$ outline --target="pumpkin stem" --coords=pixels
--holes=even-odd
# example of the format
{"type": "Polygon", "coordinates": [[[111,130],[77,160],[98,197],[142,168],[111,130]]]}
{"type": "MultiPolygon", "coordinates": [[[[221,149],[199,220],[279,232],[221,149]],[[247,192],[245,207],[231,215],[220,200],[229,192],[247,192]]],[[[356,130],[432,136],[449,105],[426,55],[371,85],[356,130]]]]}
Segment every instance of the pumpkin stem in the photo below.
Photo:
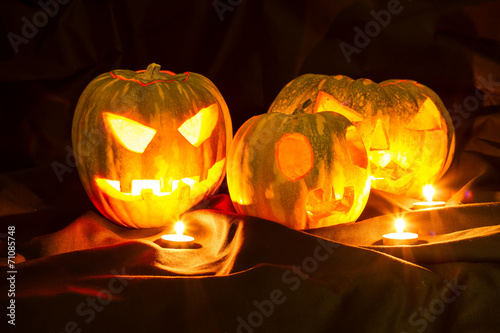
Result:
{"type": "Polygon", "coordinates": [[[305,109],[310,105],[312,104],[312,100],[310,99],[308,99],[299,107],[294,110],[293,115],[299,114],[301,113],[305,113],[305,109]]]}
{"type": "Polygon", "coordinates": [[[155,63],[151,63],[147,68],[143,75],[144,79],[148,80],[149,81],[162,78],[161,77],[160,74],[159,74],[161,66],[155,63]]]}

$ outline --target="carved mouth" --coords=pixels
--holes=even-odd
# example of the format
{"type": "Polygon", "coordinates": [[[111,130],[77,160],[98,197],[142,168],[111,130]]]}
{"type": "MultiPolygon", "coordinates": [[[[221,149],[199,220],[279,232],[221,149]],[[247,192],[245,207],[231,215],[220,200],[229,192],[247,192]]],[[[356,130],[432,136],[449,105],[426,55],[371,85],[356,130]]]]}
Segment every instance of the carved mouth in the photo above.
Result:
{"type": "Polygon", "coordinates": [[[113,198],[125,201],[136,201],[148,199],[160,200],[166,198],[178,200],[184,200],[190,198],[194,198],[200,195],[204,195],[208,189],[214,185],[219,179],[225,164],[225,158],[215,163],[209,170],[205,180],[199,181],[199,176],[185,178],[173,180],[167,184],[163,179],[136,179],[131,181],[131,192],[121,192],[121,181],[101,178],[96,178],[97,185],[104,193],[113,198]]]}
{"type": "Polygon", "coordinates": [[[379,179],[384,179],[397,180],[412,172],[412,169],[408,166],[406,162],[406,158],[400,161],[393,157],[391,152],[387,150],[375,150],[369,152],[369,157],[371,164],[371,170],[375,177],[379,179]]]}
{"type": "Polygon", "coordinates": [[[309,193],[306,202],[306,210],[309,217],[313,220],[318,220],[334,214],[347,214],[350,210],[354,203],[354,186],[345,186],[343,193],[336,193],[335,191],[331,191],[328,193],[322,188],[317,189],[309,193]]]}

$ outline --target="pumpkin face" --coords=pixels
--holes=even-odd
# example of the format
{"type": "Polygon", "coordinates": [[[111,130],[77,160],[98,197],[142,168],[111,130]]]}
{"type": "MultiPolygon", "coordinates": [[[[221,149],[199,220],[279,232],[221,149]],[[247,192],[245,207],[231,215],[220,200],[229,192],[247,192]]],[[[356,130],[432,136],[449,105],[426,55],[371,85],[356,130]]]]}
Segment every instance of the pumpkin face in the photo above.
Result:
{"type": "Polygon", "coordinates": [[[178,219],[179,215],[218,189],[225,174],[226,146],[232,138],[232,128],[228,110],[223,98],[211,81],[201,75],[194,73],[175,74],[168,71],[160,71],[160,65],[151,64],[146,71],[115,70],[98,76],[86,88],[79,99],[73,121],[72,138],[79,175],[89,197],[103,215],[118,224],[130,227],[141,228],[163,226],[178,219]]]}
{"type": "Polygon", "coordinates": [[[251,215],[278,222],[294,229],[306,229],[322,227],[356,220],[366,205],[370,188],[367,154],[363,143],[356,129],[345,117],[329,112],[318,114],[297,113],[291,116],[277,113],[255,116],[242,125],[235,136],[228,155],[227,181],[230,195],[236,210],[242,214],[251,215]]]}
{"type": "Polygon", "coordinates": [[[452,122],[448,112],[439,98],[431,89],[414,81],[406,80],[388,80],[378,84],[368,79],[355,80],[341,75],[333,76],[306,74],[295,79],[284,87],[271,106],[269,112],[291,114],[297,106],[310,99],[312,103],[303,110],[308,113],[331,111],[344,115],[356,126],[364,141],[369,157],[373,188],[399,195],[414,197],[420,197],[423,186],[440,178],[448,168],[453,157],[455,138],[452,122]]]}

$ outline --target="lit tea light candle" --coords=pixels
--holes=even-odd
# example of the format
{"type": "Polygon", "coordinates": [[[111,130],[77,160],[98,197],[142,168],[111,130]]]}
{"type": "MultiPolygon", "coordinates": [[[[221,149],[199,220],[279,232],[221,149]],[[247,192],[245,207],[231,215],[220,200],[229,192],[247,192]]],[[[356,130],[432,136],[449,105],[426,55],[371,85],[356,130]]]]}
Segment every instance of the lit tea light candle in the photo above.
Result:
{"type": "Polygon", "coordinates": [[[404,232],[405,222],[402,218],[398,218],[395,222],[396,233],[391,233],[383,235],[383,245],[414,245],[418,243],[418,234],[409,232],[404,232]]]}
{"type": "Polygon", "coordinates": [[[179,249],[189,248],[193,248],[194,244],[194,238],[190,236],[183,234],[185,228],[184,223],[180,221],[175,224],[175,228],[176,234],[161,235],[162,243],[165,247],[179,249]]]}
{"type": "Polygon", "coordinates": [[[413,204],[413,209],[417,210],[421,209],[432,208],[442,207],[446,205],[444,201],[433,201],[433,197],[435,193],[435,191],[432,185],[425,185],[423,188],[423,192],[424,196],[427,200],[427,202],[417,202],[413,204]]]}

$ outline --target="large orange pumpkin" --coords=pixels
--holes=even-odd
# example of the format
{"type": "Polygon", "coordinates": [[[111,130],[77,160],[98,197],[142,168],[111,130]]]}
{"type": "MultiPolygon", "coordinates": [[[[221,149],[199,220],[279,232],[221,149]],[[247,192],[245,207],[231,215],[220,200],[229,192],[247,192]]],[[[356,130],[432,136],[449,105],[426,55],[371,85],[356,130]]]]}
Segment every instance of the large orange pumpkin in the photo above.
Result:
{"type": "Polygon", "coordinates": [[[231,198],[237,211],[242,214],[251,215],[278,222],[294,229],[306,229],[322,227],[356,220],[366,205],[370,189],[367,154],[363,143],[355,127],[343,116],[330,112],[318,114],[306,114],[299,111],[292,115],[286,115],[278,113],[259,115],[250,119],[242,125],[236,134],[228,154],[227,182],[231,198]]]}
{"type": "Polygon", "coordinates": [[[373,188],[399,195],[414,197],[420,197],[423,186],[440,178],[448,168],[453,157],[455,142],[455,135],[451,119],[444,105],[436,93],[426,86],[410,80],[387,80],[378,84],[368,79],[353,79],[341,75],[333,76],[306,74],[291,81],[282,89],[268,111],[290,114],[307,100],[313,101],[304,111],[308,113],[331,111],[344,115],[356,126],[366,145],[370,162],[371,173],[374,179],[371,184],[373,188]]]}
{"type": "Polygon", "coordinates": [[[226,145],[230,144],[232,133],[231,121],[225,101],[213,83],[202,75],[188,72],[180,74],[160,70],[160,65],[152,64],[144,71],[116,70],[98,76],[86,87],[78,102],[73,121],[72,138],[79,175],[89,197],[103,215],[120,225],[137,228],[163,226],[178,219],[179,215],[218,189],[225,175],[226,145]]]}

